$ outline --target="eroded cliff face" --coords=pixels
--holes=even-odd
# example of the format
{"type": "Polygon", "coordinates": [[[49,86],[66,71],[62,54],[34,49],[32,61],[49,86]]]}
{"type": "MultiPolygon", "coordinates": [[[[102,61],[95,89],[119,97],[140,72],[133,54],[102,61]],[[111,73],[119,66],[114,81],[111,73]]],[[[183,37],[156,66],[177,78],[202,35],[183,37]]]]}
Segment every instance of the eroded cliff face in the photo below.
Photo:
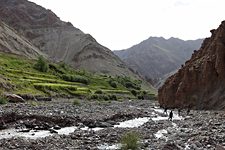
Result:
{"type": "Polygon", "coordinates": [[[63,61],[77,69],[83,69],[88,70],[92,72],[103,73],[107,73],[113,75],[118,75],[135,76],[126,66],[122,61],[107,48],[101,45],[89,34],[85,34],[80,30],[72,25],[71,23],[62,21],[50,10],[44,8],[26,0],[0,0],[0,19],[28,40],[32,44],[41,51],[49,56],[50,59],[56,62],[63,61]]]}
{"type": "Polygon", "coordinates": [[[37,48],[33,45],[24,37],[18,34],[15,30],[11,28],[3,22],[0,21],[0,51],[8,53],[11,53],[28,57],[29,58],[34,59],[40,55],[46,57],[44,53],[43,53],[37,48]]]}
{"type": "Polygon", "coordinates": [[[215,30],[211,30],[212,36],[205,39],[199,51],[194,51],[190,60],[186,62],[184,66],[175,74],[167,79],[164,85],[159,89],[158,94],[158,100],[161,106],[174,108],[175,107],[187,108],[188,107],[196,109],[225,109],[225,21],[223,21],[219,27],[219,28],[215,30]]]}

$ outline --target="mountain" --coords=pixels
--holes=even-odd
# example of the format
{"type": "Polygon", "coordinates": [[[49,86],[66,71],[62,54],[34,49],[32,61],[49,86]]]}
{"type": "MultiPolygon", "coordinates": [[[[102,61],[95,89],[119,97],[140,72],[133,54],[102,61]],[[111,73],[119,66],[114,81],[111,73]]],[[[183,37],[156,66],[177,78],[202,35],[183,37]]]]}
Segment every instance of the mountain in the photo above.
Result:
{"type": "MultiPolygon", "coordinates": [[[[62,21],[50,10],[44,8],[26,0],[0,0],[0,19],[6,26],[11,28],[9,32],[13,32],[18,35],[24,39],[25,45],[29,45],[30,49],[33,49],[32,53],[27,54],[27,52],[21,52],[20,54],[28,55],[31,57],[35,57],[40,51],[46,54],[53,61],[58,62],[62,61],[77,69],[84,69],[92,72],[103,73],[114,75],[135,76],[135,74],[130,71],[122,61],[107,48],[99,44],[91,35],[83,33],[82,31],[73,26],[70,22],[66,22],[62,21]]],[[[7,47],[8,51],[18,54],[17,50],[20,49],[14,41],[11,47],[7,47]],[[9,50],[12,46],[14,50],[9,50]]]]}
{"type": "Polygon", "coordinates": [[[192,56],[178,72],[169,78],[167,80],[163,86],[159,89],[158,94],[158,99],[161,106],[168,107],[179,107],[183,108],[187,107],[197,109],[225,109],[225,21],[223,21],[219,27],[215,30],[211,30],[212,36],[205,39],[200,49],[192,54],[192,56]]]}
{"type": "Polygon", "coordinates": [[[138,72],[143,76],[148,79],[159,81],[160,79],[165,77],[172,72],[176,71],[186,60],[190,58],[191,55],[194,50],[199,48],[201,43],[202,43],[202,39],[185,41],[175,38],[165,39],[161,37],[150,37],[150,38],[132,47],[125,50],[115,51],[113,52],[117,55],[126,63],[129,67],[138,72]]]}

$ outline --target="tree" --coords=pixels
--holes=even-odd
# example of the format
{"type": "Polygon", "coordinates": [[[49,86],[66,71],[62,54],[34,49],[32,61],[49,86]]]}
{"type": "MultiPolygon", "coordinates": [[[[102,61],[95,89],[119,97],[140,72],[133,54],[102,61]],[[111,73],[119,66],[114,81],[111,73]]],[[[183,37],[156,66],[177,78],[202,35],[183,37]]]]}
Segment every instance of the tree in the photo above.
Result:
{"type": "Polygon", "coordinates": [[[37,61],[35,65],[34,66],[35,69],[42,72],[47,72],[49,67],[48,63],[47,62],[43,57],[44,56],[39,56],[37,61]]]}

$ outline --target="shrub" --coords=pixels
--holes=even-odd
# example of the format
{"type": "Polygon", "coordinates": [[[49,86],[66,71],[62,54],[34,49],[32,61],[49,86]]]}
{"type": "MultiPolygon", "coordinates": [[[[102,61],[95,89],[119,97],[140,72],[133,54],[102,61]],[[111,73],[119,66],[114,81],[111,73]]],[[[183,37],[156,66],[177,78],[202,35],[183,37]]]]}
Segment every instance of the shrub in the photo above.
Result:
{"type": "Polygon", "coordinates": [[[89,84],[89,80],[85,77],[77,75],[64,75],[66,74],[62,75],[62,77],[61,78],[66,81],[73,82],[77,82],[85,84],[89,84]]]}
{"type": "Polygon", "coordinates": [[[103,91],[101,90],[97,90],[96,89],[95,94],[103,94],[103,91]]]}
{"type": "Polygon", "coordinates": [[[111,87],[116,88],[117,88],[117,83],[115,81],[111,81],[110,79],[109,83],[111,87]]]}
{"type": "Polygon", "coordinates": [[[111,95],[103,94],[99,95],[101,94],[94,94],[90,96],[89,99],[98,100],[103,101],[101,100],[106,101],[113,100],[117,100],[117,96],[115,95],[111,95]]]}
{"type": "Polygon", "coordinates": [[[110,99],[108,95],[102,95],[100,98],[106,101],[110,100],[110,99]]]}
{"type": "Polygon", "coordinates": [[[140,86],[136,86],[135,89],[137,90],[141,90],[141,87],[140,86]]]}
{"type": "Polygon", "coordinates": [[[78,99],[74,99],[73,101],[73,105],[79,106],[80,105],[81,105],[80,101],[78,99]]]}
{"type": "Polygon", "coordinates": [[[64,63],[66,62],[60,62],[59,65],[60,67],[66,70],[67,70],[67,64],[64,63]]]}
{"type": "Polygon", "coordinates": [[[98,95],[94,94],[92,95],[91,95],[89,99],[98,99],[99,98],[98,95]]]}
{"type": "Polygon", "coordinates": [[[129,77],[127,77],[117,76],[116,79],[117,82],[121,84],[127,88],[132,88],[138,90],[142,89],[141,88],[141,81],[139,80],[133,80],[129,77]]]}
{"type": "Polygon", "coordinates": [[[60,69],[55,65],[53,64],[49,64],[49,69],[50,69],[57,73],[62,74],[64,73],[64,71],[60,69]]]}
{"type": "Polygon", "coordinates": [[[35,65],[34,63],[34,69],[35,69],[42,72],[47,72],[49,67],[49,66],[47,62],[43,57],[44,56],[39,56],[37,61],[35,65]]]}
{"type": "Polygon", "coordinates": [[[141,89],[139,85],[136,84],[129,81],[130,82],[125,82],[125,87],[128,88],[132,88],[138,90],[140,90],[141,89]]]}
{"type": "Polygon", "coordinates": [[[144,96],[142,95],[138,95],[138,99],[144,100],[144,96]]]}
{"type": "Polygon", "coordinates": [[[6,98],[2,97],[0,97],[0,105],[6,104],[8,102],[6,98]]]}
{"type": "Polygon", "coordinates": [[[116,101],[117,100],[117,96],[115,95],[109,95],[109,99],[111,100],[115,100],[116,101]]]}
{"type": "Polygon", "coordinates": [[[146,91],[142,91],[143,95],[146,95],[148,93],[146,91]]]}
{"type": "Polygon", "coordinates": [[[139,146],[138,142],[139,140],[139,135],[137,133],[133,132],[130,132],[126,133],[126,134],[122,136],[121,141],[122,146],[122,150],[137,150],[139,146]]]}
{"type": "Polygon", "coordinates": [[[133,94],[136,98],[137,94],[137,91],[135,90],[131,90],[132,96],[133,94]]]}
{"type": "Polygon", "coordinates": [[[133,88],[134,87],[133,83],[129,82],[125,82],[125,87],[128,88],[133,88]]]}

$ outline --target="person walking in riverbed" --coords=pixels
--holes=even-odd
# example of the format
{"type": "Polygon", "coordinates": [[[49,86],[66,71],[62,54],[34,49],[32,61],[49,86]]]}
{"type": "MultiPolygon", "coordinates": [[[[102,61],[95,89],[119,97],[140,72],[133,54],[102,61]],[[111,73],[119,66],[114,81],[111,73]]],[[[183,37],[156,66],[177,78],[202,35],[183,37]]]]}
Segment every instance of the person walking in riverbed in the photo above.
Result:
{"type": "Polygon", "coordinates": [[[165,106],[164,110],[164,114],[168,115],[167,114],[167,108],[165,106]]]}
{"type": "Polygon", "coordinates": [[[178,116],[182,115],[181,114],[181,109],[179,107],[178,112],[178,116]]]}
{"type": "Polygon", "coordinates": [[[189,107],[187,110],[187,115],[189,115],[190,111],[189,107]]]}
{"type": "Polygon", "coordinates": [[[171,121],[172,121],[173,115],[172,109],[169,114],[169,116],[168,120],[171,121]]]}

